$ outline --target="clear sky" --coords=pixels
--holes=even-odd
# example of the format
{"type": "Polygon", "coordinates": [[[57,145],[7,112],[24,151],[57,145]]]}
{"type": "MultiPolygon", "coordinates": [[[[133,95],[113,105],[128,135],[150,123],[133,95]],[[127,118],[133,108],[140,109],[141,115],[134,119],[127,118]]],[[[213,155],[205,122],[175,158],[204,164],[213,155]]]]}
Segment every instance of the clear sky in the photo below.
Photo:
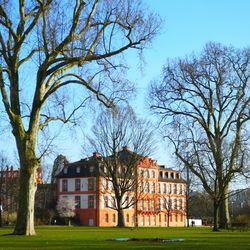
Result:
{"type": "MultiPolygon", "coordinates": [[[[160,34],[154,41],[151,47],[145,53],[144,59],[146,63],[142,71],[138,70],[137,64],[134,63],[134,57],[127,56],[128,61],[131,68],[129,72],[128,78],[136,83],[139,95],[135,101],[134,105],[139,116],[143,117],[149,114],[145,104],[145,96],[147,92],[150,80],[155,79],[160,75],[162,67],[168,58],[183,57],[194,52],[199,52],[207,42],[212,41],[219,42],[225,45],[230,45],[241,48],[250,46],[250,0],[144,0],[148,7],[160,15],[163,21],[163,26],[160,34]]],[[[57,152],[65,155],[72,161],[83,158],[81,145],[79,141],[83,141],[83,137],[82,133],[78,131],[74,137],[78,140],[72,140],[72,137],[63,136],[57,147],[57,152]]],[[[159,143],[158,149],[153,156],[161,164],[165,164],[171,167],[171,156],[167,147],[159,143]]],[[[11,158],[15,147],[6,147],[5,141],[0,140],[0,150],[6,149],[11,158]]]]}
{"type": "MultiPolygon", "coordinates": [[[[144,98],[147,91],[150,80],[155,79],[161,74],[161,69],[167,59],[183,57],[192,53],[199,53],[207,42],[212,41],[239,48],[250,47],[250,0],[145,0],[150,9],[158,13],[161,17],[164,23],[161,33],[155,40],[151,48],[145,52],[145,57],[146,65],[142,74],[134,70],[130,76],[138,82],[139,86],[139,94],[136,104],[138,114],[145,114],[144,98]]],[[[169,148],[165,145],[159,144],[158,150],[154,155],[160,164],[165,164],[171,167],[172,157],[169,148]]]]}

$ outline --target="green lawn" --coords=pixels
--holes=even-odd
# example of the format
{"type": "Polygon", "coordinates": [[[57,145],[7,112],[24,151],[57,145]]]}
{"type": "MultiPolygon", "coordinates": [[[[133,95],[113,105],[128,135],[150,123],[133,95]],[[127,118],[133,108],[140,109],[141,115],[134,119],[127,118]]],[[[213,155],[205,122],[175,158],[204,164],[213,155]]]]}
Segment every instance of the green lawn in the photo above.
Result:
{"type": "Polygon", "coordinates": [[[56,249],[119,249],[175,249],[197,249],[201,250],[210,249],[250,249],[250,232],[228,231],[212,232],[210,228],[140,228],[137,230],[132,230],[128,228],[121,229],[117,228],[74,227],[58,226],[50,226],[48,227],[40,227],[36,228],[37,236],[28,237],[22,236],[17,236],[7,235],[12,232],[12,228],[0,228],[0,249],[56,249]],[[111,239],[122,237],[131,238],[182,238],[186,240],[182,242],[175,242],[163,243],[155,242],[115,241],[111,239]]]}

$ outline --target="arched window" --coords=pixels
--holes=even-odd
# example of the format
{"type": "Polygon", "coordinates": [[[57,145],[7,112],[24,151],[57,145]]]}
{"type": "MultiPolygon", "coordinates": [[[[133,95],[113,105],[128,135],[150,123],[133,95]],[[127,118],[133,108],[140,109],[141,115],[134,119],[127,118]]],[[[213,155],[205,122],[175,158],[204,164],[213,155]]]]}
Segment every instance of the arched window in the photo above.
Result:
{"type": "Polygon", "coordinates": [[[182,209],[183,208],[182,199],[179,199],[179,209],[182,209]]]}
{"type": "Polygon", "coordinates": [[[151,178],[155,178],[155,171],[153,169],[151,172],[151,178]]]}
{"type": "Polygon", "coordinates": [[[112,216],[112,222],[115,223],[116,219],[116,217],[114,213],[112,216]]]}
{"type": "Polygon", "coordinates": [[[156,224],[156,216],[154,214],[152,217],[152,225],[155,226],[156,224]]]}
{"type": "Polygon", "coordinates": [[[155,201],[153,199],[151,202],[151,207],[152,211],[155,211],[155,201]]]}
{"type": "Polygon", "coordinates": [[[129,223],[129,214],[127,214],[126,217],[126,222],[129,223]]]}
{"type": "Polygon", "coordinates": [[[174,184],[174,188],[173,193],[176,194],[177,194],[177,184],[174,184]]]}
{"type": "Polygon", "coordinates": [[[177,209],[177,199],[174,199],[174,209],[177,209]]]}
{"type": "Polygon", "coordinates": [[[109,215],[107,214],[105,214],[105,222],[108,223],[109,221],[109,215]]]}
{"type": "Polygon", "coordinates": [[[149,200],[146,200],[146,211],[149,211],[149,200]]]}
{"type": "Polygon", "coordinates": [[[144,216],[142,216],[141,221],[141,225],[144,226],[145,222],[144,216]]]}
{"type": "Polygon", "coordinates": [[[168,176],[168,172],[165,172],[165,178],[170,178],[168,176]]]}

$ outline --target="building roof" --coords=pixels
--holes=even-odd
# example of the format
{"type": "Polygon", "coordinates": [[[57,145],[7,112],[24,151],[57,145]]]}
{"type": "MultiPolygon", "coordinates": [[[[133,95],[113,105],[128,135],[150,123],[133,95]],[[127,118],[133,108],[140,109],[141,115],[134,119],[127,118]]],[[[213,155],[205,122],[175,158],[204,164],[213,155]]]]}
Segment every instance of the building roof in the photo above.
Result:
{"type": "MultiPolygon", "coordinates": [[[[100,175],[104,174],[103,173],[102,169],[100,167],[100,162],[103,161],[103,157],[98,153],[94,152],[92,156],[80,160],[72,163],[67,163],[57,176],[57,178],[63,178],[67,177],[71,178],[84,177],[92,177],[100,175]]],[[[152,164],[156,167],[158,166],[159,171],[163,170],[175,173],[179,173],[179,171],[174,170],[170,168],[166,168],[166,167],[162,165],[158,165],[155,161],[150,158],[141,156],[137,154],[132,151],[127,147],[123,147],[123,150],[122,150],[118,152],[119,158],[123,161],[121,162],[126,162],[127,160],[131,160],[131,156],[136,156],[137,159],[143,159],[141,160],[149,159],[151,164],[152,164]]],[[[180,178],[168,178],[160,177],[159,175],[159,181],[162,182],[187,183],[184,179],[180,178]]]]}
{"type": "Polygon", "coordinates": [[[57,177],[61,178],[66,177],[86,177],[97,176],[98,172],[99,172],[98,163],[98,158],[100,161],[101,157],[93,154],[93,156],[86,158],[80,160],[75,162],[66,164],[62,170],[61,170],[57,176],[57,177]]]}

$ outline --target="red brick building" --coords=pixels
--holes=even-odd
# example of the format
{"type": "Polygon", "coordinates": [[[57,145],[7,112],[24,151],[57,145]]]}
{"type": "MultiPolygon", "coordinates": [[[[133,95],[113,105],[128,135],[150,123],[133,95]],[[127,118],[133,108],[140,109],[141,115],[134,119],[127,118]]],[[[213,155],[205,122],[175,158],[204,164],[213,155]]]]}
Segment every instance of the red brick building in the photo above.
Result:
{"type": "MultiPolygon", "coordinates": [[[[152,226],[185,226],[186,216],[186,184],[178,171],[158,165],[156,161],[146,156],[142,158],[137,167],[138,179],[144,186],[136,203],[132,206],[124,210],[124,217],[126,226],[152,226]]],[[[101,174],[101,158],[96,152],[92,156],[73,163],[66,164],[62,170],[57,176],[57,199],[70,197],[75,199],[76,205],[76,214],[82,225],[97,226],[117,226],[117,211],[110,208],[113,201],[114,203],[114,196],[110,190],[113,184],[101,174]]],[[[136,193],[129,193],[126,198],[132,200],[136,193]]]]}

